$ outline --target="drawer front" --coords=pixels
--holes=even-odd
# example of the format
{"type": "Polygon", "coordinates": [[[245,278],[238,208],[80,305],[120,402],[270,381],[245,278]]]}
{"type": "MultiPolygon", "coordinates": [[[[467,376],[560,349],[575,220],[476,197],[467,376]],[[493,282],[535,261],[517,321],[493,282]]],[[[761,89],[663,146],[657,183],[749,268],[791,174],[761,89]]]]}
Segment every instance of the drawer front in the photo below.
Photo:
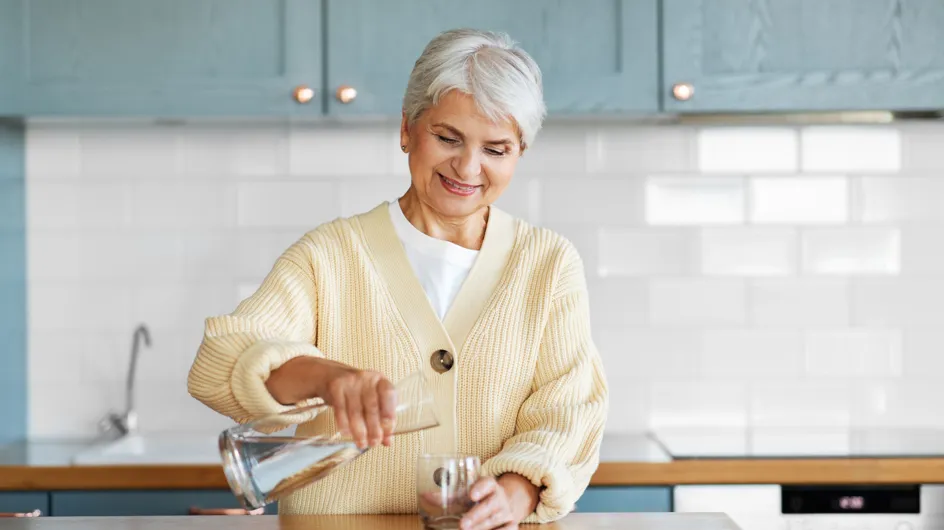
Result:
{"type": "Polygon", "coordinates": [[[25,513],[40,510],[42,516],[49,515],[49,495],[45,492],[0,492],[0,513],[25,513]]]}
{"type": "Polygon", "coordinates": [[[626,487],[594,486],[587,489],[584,494],[576,503],[576,512],[601,512],[605,513],[628,512],[672,512],[672,495],[670,487],[626,487]]]}
{"type": "MultiPolygon", "coordinates": [[[[158,490],[152,491],[135,490],[131,491],[72,491],[52,492],[51,497],[51,508],[54,516],[145,516],[188,515],[191,508],[207,509],[226,508],[240,508],[238,501],[229,490],[176,490],[170,491],[158,490]]],[[[273,504],[266,509],[267,513],[276,513],[277,505],[273,504]]]]}

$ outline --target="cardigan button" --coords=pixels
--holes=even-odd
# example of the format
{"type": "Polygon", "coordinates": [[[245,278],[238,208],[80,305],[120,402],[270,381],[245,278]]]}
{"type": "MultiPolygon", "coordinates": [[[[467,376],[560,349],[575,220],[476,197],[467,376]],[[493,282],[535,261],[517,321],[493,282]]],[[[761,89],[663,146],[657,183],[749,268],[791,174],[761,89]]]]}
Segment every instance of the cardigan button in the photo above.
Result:
{"type": "Polygon", "coordinates": [[[446,350],[440,349],[433,353],[431,357],[431,365],[434,370],[439,373],[444,373],[448,371],[453,367],[454,359],[451,353],[446,350]]]}

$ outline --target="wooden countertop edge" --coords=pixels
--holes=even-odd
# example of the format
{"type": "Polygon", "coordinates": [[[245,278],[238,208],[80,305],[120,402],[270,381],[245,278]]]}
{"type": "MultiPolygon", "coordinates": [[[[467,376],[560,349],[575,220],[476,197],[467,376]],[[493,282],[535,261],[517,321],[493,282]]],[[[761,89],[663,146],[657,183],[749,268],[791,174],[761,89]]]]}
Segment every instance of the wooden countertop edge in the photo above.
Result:
{"type": "MultiPolygon", "coordinates": [[[[944,458],[902,458],[898,459],[830,459],[690,460],[659,463],[633,462],[606,462],[600,464],[590,483],[594,486],[664,486],[694,484],[766,484],[893,483],[944,483],[944,458]]],[[[0,466],[0,491],[109,490],[122,489],[167,490],[192,489],[197,490],[229,488],[220,466],[195,465],[155,466],[73,466],[51,467],[25,466],[0,466]]]]}

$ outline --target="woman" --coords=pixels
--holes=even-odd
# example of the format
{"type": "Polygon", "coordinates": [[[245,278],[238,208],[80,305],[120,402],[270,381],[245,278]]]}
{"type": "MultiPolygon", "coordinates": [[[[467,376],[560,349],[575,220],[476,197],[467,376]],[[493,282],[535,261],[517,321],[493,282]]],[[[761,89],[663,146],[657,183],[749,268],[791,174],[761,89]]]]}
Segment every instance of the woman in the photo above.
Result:
{"type": "MultiPolygon", "coordinates": [[[[570,511],[596,469],[607,404],[607,387],[598,353],[591,338],[584,273],[579,255],[564,238],[509,216],[492,205],[509,184],[518,161],[539,130],[545,114],[539,68],[529,56],[502,34],[456,29],[432,39],[414,66],[404,97],[400,147],[408,155],[412,184],[402,197],[363,214],[326,223],[307,233],[279,258],[259,289],[231,314],[207,319],[205,335],[187,382],[192,396],[239,422],[322,399],[334,408],[339,428],[352,435],[361,447],[382,445],[320,481],[288,497],[280,504],[281,513],[399,513],[416,511],[415,462],[421,452],[478,454],[484,476],[472,490],[478,505],[464,517],[462,528],[491,528],[558,519],[570,511]],[[391,383],[419,370],[426,374],[435,395],[440,428],[390,438],[394,399],[391,383]]],[[[308,423],[299,432],[315,432],[308,423]]]]}

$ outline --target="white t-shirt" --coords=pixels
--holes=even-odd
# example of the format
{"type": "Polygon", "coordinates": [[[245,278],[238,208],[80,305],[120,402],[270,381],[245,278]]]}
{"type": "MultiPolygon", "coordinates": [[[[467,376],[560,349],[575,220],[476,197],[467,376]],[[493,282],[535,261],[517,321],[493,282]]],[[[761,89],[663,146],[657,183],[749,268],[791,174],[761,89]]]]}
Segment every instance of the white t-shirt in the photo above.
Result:
{"type": "Polygon", "coordinates": [[[389,213],[396,233],[403,245],[411,265],[433,308],[442,321],[478,256],[478,251],[465,248],[450,242],[430,237],[413,226],[405,216],[397,199],[390,202],[389,213]]]}

